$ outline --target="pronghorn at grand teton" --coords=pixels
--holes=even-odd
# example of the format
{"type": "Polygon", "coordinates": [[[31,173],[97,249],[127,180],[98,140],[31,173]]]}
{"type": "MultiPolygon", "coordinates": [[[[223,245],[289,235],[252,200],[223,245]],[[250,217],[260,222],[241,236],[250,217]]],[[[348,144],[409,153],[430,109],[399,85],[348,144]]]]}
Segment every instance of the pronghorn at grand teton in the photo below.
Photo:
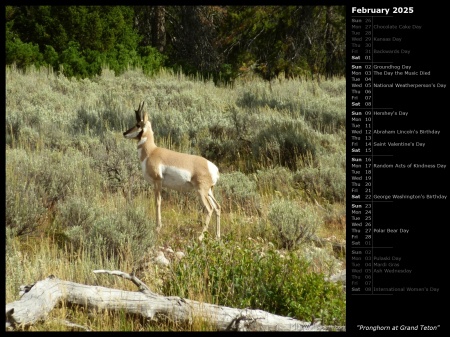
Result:
{"type": "Polygon", "coordinates": [[[159,231],[162,227],[161,216],[161,191],[163,187],[183,192],[191,190],[197,191],[204,208],[207,212],[204,226],[199,237],[200,242],[204,237],[204,232],[207,230],[213,211],[216,215],[216,236],[220,239],[220,206],[213,195],[213,186],[217,183],[219,176],[219,171],[216,165],[204,158],[200,156],[176,152],[168,149],[156,146],[154,140],[154,134],[151,123],[148,118],[147,112],[143,111],[144,103],[143,101],[135,112],[137,124],[123,133],[124,137],[130,139],[136,139],[138,142],[137,146],[138,154],[144,177],[146,180],[154,185],[157,230],[159,231]]]}

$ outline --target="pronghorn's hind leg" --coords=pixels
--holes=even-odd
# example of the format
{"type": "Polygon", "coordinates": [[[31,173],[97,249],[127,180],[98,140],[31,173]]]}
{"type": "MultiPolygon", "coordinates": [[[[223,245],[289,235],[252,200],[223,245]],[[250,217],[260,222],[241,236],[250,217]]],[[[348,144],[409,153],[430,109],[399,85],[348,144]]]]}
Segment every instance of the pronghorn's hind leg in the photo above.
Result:
{"type": "Polygon", "coordinates": [[[220,238],[220,206],[215,199],[212,193],[211,189],[206,190],[204,189],[199,189],[198,191],[201,200],[204,207],[207,212],[205,222],[201,235],[199,236],[199,240],[202,241],[204,237],[204,232],[206,232],[213,212],[217,213],[216,214],[216,234],[217,238],[220,238]]]}
{"type": "Polygon", "coordinates": [[[213,208],[210,204],[210,202],[208,199],[207,195],[204,191],[200,190],[197,192],[199,192],[200,198],[204,207],[206,211],[207,212],[204,226],[202,230],[202,232],[198,239],[200,240],[198,241],[202,241],[204,237],[204,232],[206,232],[210,221],[213,210],[213,208]]]}
{"type": "Polygon", "coordinates": [[[220,206],[214,197],[212,190],[212,186],[208,193],[208,198],[212,207],[213,207],[214,211],[216,215],[216,235],[219,240],[220,238],[220,218],[221,208],[220,206]]]}

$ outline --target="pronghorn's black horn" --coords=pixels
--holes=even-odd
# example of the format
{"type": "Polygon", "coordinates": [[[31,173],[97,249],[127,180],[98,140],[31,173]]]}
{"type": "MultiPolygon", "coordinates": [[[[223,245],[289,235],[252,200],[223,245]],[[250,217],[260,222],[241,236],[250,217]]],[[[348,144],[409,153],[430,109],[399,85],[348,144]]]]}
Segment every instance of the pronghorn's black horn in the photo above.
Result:
{"type": "Polygon", "coordinates": [[[141,121],[143,119],[142,112],[144,105],[145,102],[143,100],[142,103],[139,104],[138,110],[135,111],[136,115],[136,117],[137,121],[141,121]]]}

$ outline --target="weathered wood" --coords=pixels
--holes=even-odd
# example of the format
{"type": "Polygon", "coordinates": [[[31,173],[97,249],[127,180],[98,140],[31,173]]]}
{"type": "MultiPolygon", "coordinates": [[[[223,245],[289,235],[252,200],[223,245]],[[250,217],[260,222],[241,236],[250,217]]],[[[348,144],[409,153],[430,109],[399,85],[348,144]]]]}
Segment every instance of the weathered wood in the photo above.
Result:
{"type": "Polygon", "coordinates": [[[193,317],[203,319],[207,321],[218,330],[253,331],[314,331],[343,330],[343,327],[322,326],[320,322],[313,324],[287,317],[271,314],[262,310],[246,309],[239,309],[199,302],[172,296],[161,296],[152,292],[139,280],[135,276],[118,271],[109,271],[102,270],[94,272],[120,276],[133,281],[140,288],[139,292],[126,291],[97,286],[92,286],[61,280],[53,276],[37,282],[18,300],[6,305],[6,325],[13,327],[20,325],[29,325],[44,320],[49,312],[62,301],[72,304],[84,306],[93,309],[123,310],[130,314],[136,314],[148,319],[156,320],[161,317],[168,318],[178,323],[192,323],[193,317]]]}

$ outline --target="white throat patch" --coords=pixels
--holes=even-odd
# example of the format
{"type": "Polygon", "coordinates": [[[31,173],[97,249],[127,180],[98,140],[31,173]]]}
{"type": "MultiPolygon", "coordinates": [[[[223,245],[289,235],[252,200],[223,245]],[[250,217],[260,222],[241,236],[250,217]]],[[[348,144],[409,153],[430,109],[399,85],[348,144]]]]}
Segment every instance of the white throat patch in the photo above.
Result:
{"type": "Polygon", "coordinates": [[[147,141],[147,137],[142,137],[138,143],[138,146],[143,144],[147,141]]]}

